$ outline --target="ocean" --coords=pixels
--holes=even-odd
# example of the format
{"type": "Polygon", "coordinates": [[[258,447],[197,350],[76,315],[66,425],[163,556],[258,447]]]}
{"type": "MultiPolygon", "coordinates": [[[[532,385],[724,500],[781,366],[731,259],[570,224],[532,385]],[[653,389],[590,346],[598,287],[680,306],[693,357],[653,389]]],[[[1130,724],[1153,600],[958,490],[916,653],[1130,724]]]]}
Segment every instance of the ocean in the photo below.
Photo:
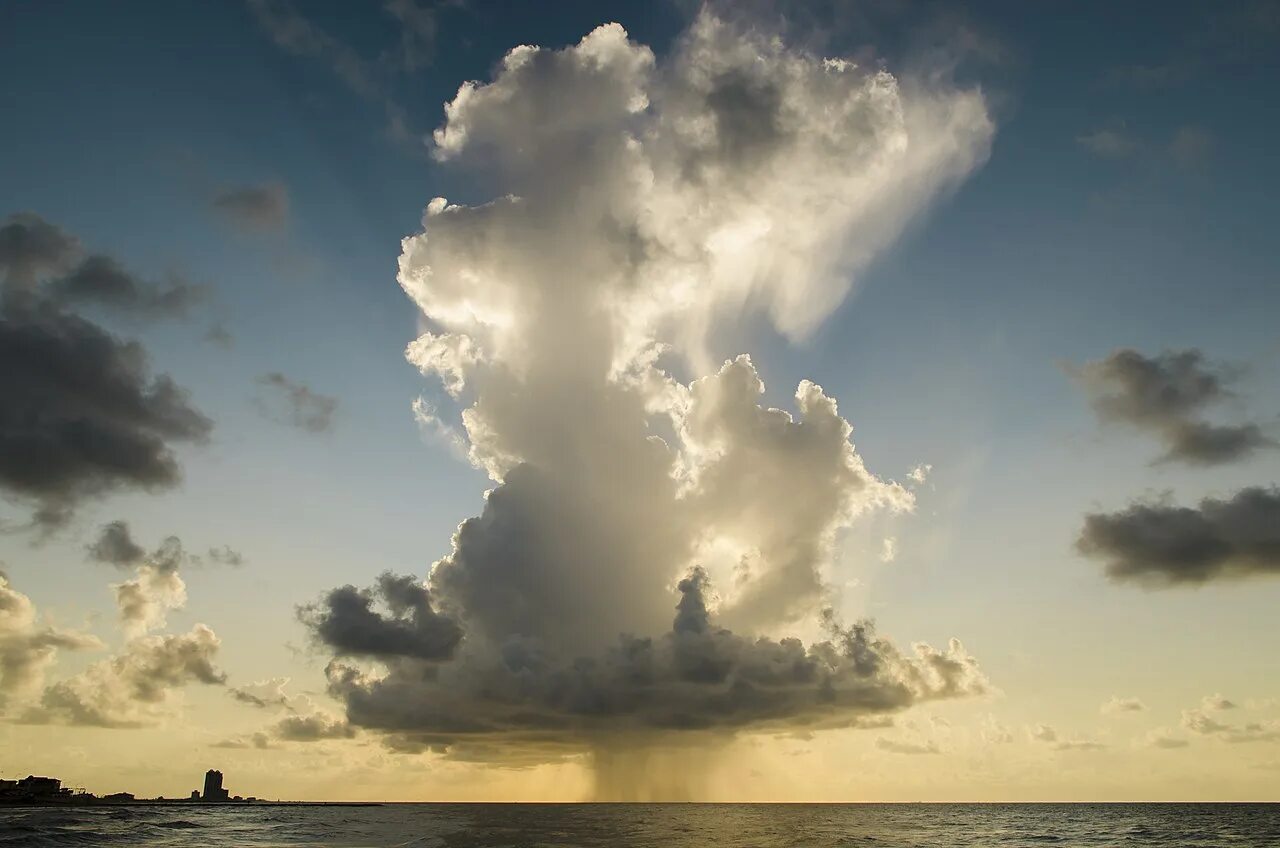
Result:
{"type": "Polygon", "coordinates": [[[320,806],[132,806],[72,808],[0,808],[0,846],[150,846],[216,848],[223,846],[342,846],[346,848],[389,848],[393,846],[443,846],[447,848],[495,848],[499,846],[652,846],[658,848],[837,846],[948,848],[955,846],[1210,846],[1280,846],[1280,804],[865,804],[843,805],[694,804],[576,805],[508,804],[391,804],[367,807],[320,806]]]}

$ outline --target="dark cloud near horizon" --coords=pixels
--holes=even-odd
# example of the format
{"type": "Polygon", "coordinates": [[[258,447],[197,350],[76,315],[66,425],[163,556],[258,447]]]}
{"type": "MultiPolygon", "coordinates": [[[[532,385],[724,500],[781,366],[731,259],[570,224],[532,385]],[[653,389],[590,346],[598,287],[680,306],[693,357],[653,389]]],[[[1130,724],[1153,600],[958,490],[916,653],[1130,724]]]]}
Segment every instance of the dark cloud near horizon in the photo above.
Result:
{"type": "Polygon", "coordinates": [[[255,407],[266,417],[311,433],[320,433],[329,430],[339,403],[337,398],[315,392],[305,384],[291,379],[279,372],[271,372],[258,378],[257,383],[270,391],[270,398],[255,397],[255,407]]]}
{"type": "Polygon", "coordinates": [[[657,639],[620,635],[613,647],[595,655],[565,656],[547,650],[534,639],[512,637],[495,646],[472,646],[467,656],[436,664],[401,659],[388,661],[388,676],[370,676],[335,659],[326,669],[330,695],[345,704],[350,725],[382,732],[386,744],[399,750],[446,750],[464,757],[480,745],[486,758],[550,757],[556,749],[566,753],[605,736],[641,736],[674,732],[724,734],[743,729],[786,730],[860,726],[867,720],[883,727],[882,718],[918,702],[980,694],[988,685],[972,659],[955,640],[946,653],[917,645],[915,657],[903,656],[865,621],[843,629],[828,615],[829,640],[806,647],[797,639],[748,638],[719,627],[707,607],[708,584],[706,574],[697,568],[678,584],[680,595],[671,630],[657,639]]]}
{"type": "Polygon", "coordinates": [[[281,182],[269,182],[264,184],[225,189],[215,194],[210,205],[231,224],[244,231],[269,233],[283,230],[288,223],[290,206],[287,188],[281,182]]]}
{"type": "Polygon", "coordinates": [[[408,658],[423,660],[445,660],[452,657],[463,636],[458,622],[434,610],[428,589],[412,576],[398,576],[385,571],[372,589],[364,590],[348,585],[333,589],[320,602],[301,608],[298,615],[311,630],[316,639],[331,649],[337,656],[385,659],[408,658]],[[379,600],[390,613],[385,615],[373,608],[379,600]]]}
{"type": "Polygon", "coordinates": [[[1103,359],[1067,369],[1088,394],[1093,409],[1103,422],[1120,422],[1156,436],[1164,443],[1166,451],[1157,461],[1175,461],[1193,465],[1217,465],[1246,458],[1258,450],[1280,446],[1274,439],[1266,435],[1256,424],[1219,425],[1206,422],[1200,417],[1208,408],[1232,396],[1229,386],[1238,375],[1236,369],[1212,366],[1198,349],[1163,352],[1152,358],[1131,349],[1119,349],[1103,359]]]}
{"type": "Polygon", "coordinates": [[[1116,582],[1134,582],[1155,586],[1202,585],[1211,581],[1280,575],[1280,488],[1246,487],[1227,499],[1205,498],[1194,508],[1162,503],[1134,503],[1120,512],[1087,514],[1075,547],[1084,555],[1104,561],[1107,575],[1116,582]]]}

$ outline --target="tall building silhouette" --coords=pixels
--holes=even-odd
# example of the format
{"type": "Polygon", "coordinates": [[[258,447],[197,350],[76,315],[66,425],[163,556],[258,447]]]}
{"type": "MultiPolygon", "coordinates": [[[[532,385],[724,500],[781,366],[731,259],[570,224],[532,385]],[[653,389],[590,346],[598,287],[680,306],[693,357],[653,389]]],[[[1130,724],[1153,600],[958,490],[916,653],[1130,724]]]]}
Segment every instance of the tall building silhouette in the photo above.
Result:
{"type": "Polygon", "coordinates": [[[222,771],[211,769],[206,772],[202,800],[207,801],[227,801],[229,796],[229,791],[222,786],[223,776],[222,771]]]}

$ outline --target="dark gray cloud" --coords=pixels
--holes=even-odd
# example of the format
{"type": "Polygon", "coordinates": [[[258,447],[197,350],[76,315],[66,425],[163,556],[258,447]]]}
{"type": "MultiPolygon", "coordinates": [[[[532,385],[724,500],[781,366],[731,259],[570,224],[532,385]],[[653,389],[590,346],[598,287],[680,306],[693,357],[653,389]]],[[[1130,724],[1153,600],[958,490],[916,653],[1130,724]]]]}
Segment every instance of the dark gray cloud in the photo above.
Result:
{"type": "Polygon", "coordinates": [[[210,561],[222,565],[235,566],[237,567],[244,564],[244,555],[225,544],[217,547],[213,547],[208,550],[207,556],[210,561]]]}
{"type": "Polygon", "coordinates": [[[1248,487],[1225,499],[1205,498],[1195,507],[1178,506],[1163,502],[1137,502],[1118,512],[1088,514],[1075,546],[1082,554],[1104,561],[1108,577],[1119,582],[1136,582],[1153,586],[1198,585],[1217,580],[1280,575],[1280,488],[1248,487]]]}
{"type": "Polygon", "coordinates": [[[262,184],[225,189],[216,194],[211,202],[212,207],[232,224],[243,230],[257,232],[277,232],[285,228],[288,222],[290,206],[288,192],[285,186],[277,181],[262,184]]]}
{"type": "Polygon", "coordinates": [[[122,567],[133,567],[144,563],[160,571],[175,571],[190,558],[177,536],[168,536],[149,554],[133,537],[129,523],[123,520],[115,520],[101,526],[97,537],[86,549],[90,558],[96,561],[122,567]]]}
{"type": "Polygon", "coordinates": [[[427,588],[413,577],[394,575],[388,572],[381,574],[373,590],[361,590],[349,585],[333,589],[321,601],[300,610],[300,616],[319,641],[334,651],[337,656],[431,660],[443,660],[451,657],[461,641],[462,632],[457,622],[435,611],[427,588]],[[380,600],[389,612],[384,615],[373,607],[380,600]]]}
{"type": "Polygon", "coordinates": [[[707,607],[707,575],[697,569],[679,583],[680,598],[670,631],[657,639],[621,635],[612,647],[597,654],[562,654],[545,649],[537,640],[513,636],[490,648],[473,647],[453,661],[428,665],[414,660],[391,660],[387,676],[370,676],[335,659],[326,669],[330,694],[345,704],[349,723],[388,734],[388,743],[402,750],[448,749],[472,757],[479,747],[498,758],[528,756],[539,759],[587,746],[604,737],[624,738],[675,732],[723,734],[746,728],[788,730],[859,726],[922,701],[974,695],[986,690],[986,682],[971,657],[955,641],[945,653],[918,645],[914,657],[901,654],[864,622],[842,629],[828,616],[829,640],[806,647],[797,639],[748,638],[719,627],[707,607]]]}
{"type": "Polygon", "coordinates": [[[261,413],[267,417],[312,433],[319,433],[329,430],[339,402],[337,398],[317,393],[304,384],[293,380],[278,372],[262,375],[257,382],[268,390],[268,396],[255,398],[255,404],[261,413]]]}
{"type": "Polygon", "coordinates": [[[1278,447],[1256,424],[1218,425],[1203,421],[1200,416],[1210,407],[1231,396],[1229,385],[1237,377],[1237,369],[1211,366],[1199,350],[1166,351],[1152,358],[1131,349],[1120,349],[1105,358],[1069,370],[1089,395],[1092,407],[1103,421],[1124,423],[1159,437],[1167,449],[1160,459],[1196,465],[1212,465],[1244,459],[1259,449],[1278,447]]]}
{"type": "Polygon", "coordinates": [[[146,281],[123,266],[118,260],[103,254],[85,254],[80,241],[57,226],[29,211],[9,216],[0,228],[0,279],[3,283],[6,303],[24,301],[38,293],[40,299],[59,306],[94,305],[104,307],[133,318],[185,317],[190,308],[205,298],[206,289],[174,277],[162,285],[146,281]]]}
{"type": "Polygon", "coordinates": [[[0,394],[6,401],[0,408],[0,484],[13,496],[34,503],[36,522],[51,526],[66,520],[79,502],[125,487],[153,491],[173,487],[181,477],[173,446],[177,442],[204,442],[212,427],[210,420],[190,404],[187,393],[166,375],[150,376],[145,352],[138,343],[119,339],[94,324],[48,304],[7,305],[0,312],[0,394]]]}
{"type": "Polygon", "coordinates": [[[98,305],[135,317],[185,317],[192,307],[204,300],[207,294],[204,287],[175,278],[163,285],[146,282],[127,269],[112,257],[96,254],[87,257],[65,275],[50,280],[45,289],[48,296],[57,302],[69,305],[98,305]]]}
{"type": "Polygon", "coordinates": [[[120,339],[93,322],[66,310],[71,304],[92,301],[140,316],[177,312],[191,301],[190,288],[176,287],[162,290],[143,284],[103,256],[79,261],[79,243],[54,225],[28,212],[9,217],[0,231],[0,398],[0,486],[11,497],[33,505],[35,522],[50,528],[66,520],[80,502],[123,487],[157,491],[177,484],[181,473],[172,448],[176,442],[203,442],[213,424],[190,403],[186,392],[165,375],[151,376],[144,348],[137,342],[120,339]]]}
{"type": "Polygon", "coordinates": [[[90,558],[96,561],[122,567],[134,566],[141,562],[146,553],[145,549],[134,541],[128,523],[122,520],[116,520],[103,525],[100,529],[98,538],[87,548],[90,558]]]}
{"type": "Polygon", "coordinates": [[[305,716],[286,716],[276,723],[273,728],[274,737],[284,741],[309,742],[333,739],[350,739],[356,735],[356,729],[342,719],[319,713],[305,716]]]}
{"type": "Polygon", "coordinates": [[[67,271],[81,252],[79,240],[57,226],[30,212],[21,212],[9,216],[0,228],[0,277],[8,287],[27,287],[42,279],[67,271]]]}

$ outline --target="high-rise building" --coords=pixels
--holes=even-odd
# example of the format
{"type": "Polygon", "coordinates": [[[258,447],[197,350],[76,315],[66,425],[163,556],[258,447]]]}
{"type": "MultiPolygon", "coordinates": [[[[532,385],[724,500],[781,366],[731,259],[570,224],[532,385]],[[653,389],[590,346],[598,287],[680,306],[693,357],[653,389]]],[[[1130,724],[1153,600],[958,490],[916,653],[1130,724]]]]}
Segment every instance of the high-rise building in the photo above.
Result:
{"type": "Polygon", "coordinates": [[[206,772],[202,800],[207,801],[227,801],[229,796],[229,791],[223,787],[222,783],[223,779],[223,775],[221,771],[211,769],[206,772]]]}

